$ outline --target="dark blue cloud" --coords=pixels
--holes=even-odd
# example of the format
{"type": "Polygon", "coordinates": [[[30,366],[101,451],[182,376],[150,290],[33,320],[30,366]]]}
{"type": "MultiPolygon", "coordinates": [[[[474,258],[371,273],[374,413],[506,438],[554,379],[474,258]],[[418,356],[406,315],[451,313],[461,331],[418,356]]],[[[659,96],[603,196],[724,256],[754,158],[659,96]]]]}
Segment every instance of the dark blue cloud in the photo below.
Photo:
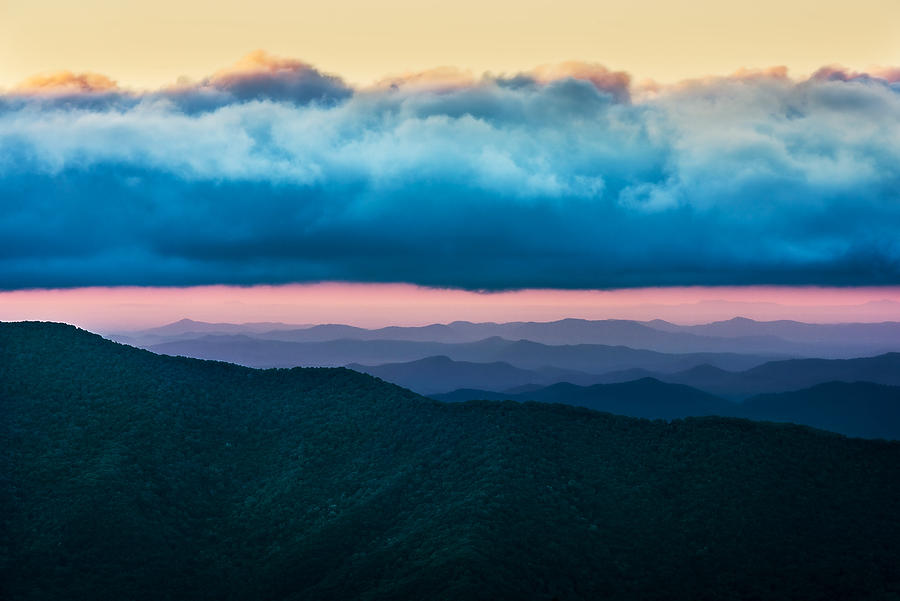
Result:
{"type": "Polygon", "coordinates": [[[0,288],[131,284],[135,285],[246,284],[336,280],[398,282],[483,289],[531,287],[581,288],[662,285],[769,284],[873,285],[900,284],[900,98],[888,78],[817,76],[801,83],[774,76],[735,77],[691,83],[654,92],[613,93],[628,77],[591,68],[547,75],[547,71],[440,86],[403,83],[355,92],[297,62],[276,64],[262,80],[249,68],[192,85],[193,94],[224,95],[207,105],[173,100],[173,91],[141,95],[104,91],[107,100],[95,104],[8,95],[3,97],[0,124],[0,288]]]}

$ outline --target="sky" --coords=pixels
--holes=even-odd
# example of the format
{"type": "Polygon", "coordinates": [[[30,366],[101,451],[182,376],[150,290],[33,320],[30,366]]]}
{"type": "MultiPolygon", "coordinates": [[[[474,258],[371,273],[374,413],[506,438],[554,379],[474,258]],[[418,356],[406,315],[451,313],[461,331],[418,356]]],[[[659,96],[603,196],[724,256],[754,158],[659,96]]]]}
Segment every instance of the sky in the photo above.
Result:
{"type": "Polygon", "coordinates": [[[661,319],[680,324],[699,324],[740,316],[761,320],[790,319],[816,323],[900,321],[900,287],[854,288],[775,287],[655,288],[603,290],[521,290],[490,293],[418,287],[407,284],[325,283],[281,286],[131,287],[0,291],[0,319],[64,321],[99,333],[118,333],[165,325],[185,318],[214,323],[280,322],[290,324],[344,323],[361,327],[410,326],[465,320],[475,322],[552,321],[565,318],[654,320],[661,319]]]}
{"type": "MultiPolygon", "coordinates": [[[[0,291],[0,320],[19,314],[17,298],[55,302],[60,316],[77,304],[74,290],[97,300],[136,289],[185,312],[184,296],[219,291],[221,302],[250,288],[262,315],[265,294],[317,294],[317,283],[336,291],[351,283],[371,297],[404,289],[406,307],[418,307],[425,289],[470,312],[473,297],[512,300],[514,291],[556,295],[548,314],[597,312],[583,306],[582,291],[657,291],[652,305],[679,305],[677,289],[705,290],[698,302],[721,300],[717,290],[738,290],[751,303],[759,290],[780,290],[788,307],[801,289],[832,299],[841,290],[877,290],[865,302],[894,298],[900,269],[900,3],[865,0],[853,4],[826,2],[638,2],[612,6],[588,2],[380,3],[179,2],[127,3],[91,0],[82,2],[0,2],[0,291]]],[[[347,323],[368,319],[364,313],[345,313],[347,323]]]]}
{"type": "Polygon", "coordinates": [[[122,2],[118,0],[3,0],[0,4],[0,86],[11,86],[33,74],[64,69],[105,73],[129,87],[154,88],[174,82],[180,75],[200,79],[252,50],[262,48],[274,54],[301,58],[328,72],[336,73],[361,86],[387,75],[450,65],[482,72],[520,72],[540,64],[572,60],[594,62],[666,83],[705,75],[725,75],[738,69],[785,65],[798,75],[806,75],[826,64],[840,63],[856,70],[900,63],[900,4],[893,0],[858,0],[851,3],[832,0],[717,0],[602,2],[587,0],[441,0],[335,0],[328,2],[205,0],[166,0],[122,2]]]}

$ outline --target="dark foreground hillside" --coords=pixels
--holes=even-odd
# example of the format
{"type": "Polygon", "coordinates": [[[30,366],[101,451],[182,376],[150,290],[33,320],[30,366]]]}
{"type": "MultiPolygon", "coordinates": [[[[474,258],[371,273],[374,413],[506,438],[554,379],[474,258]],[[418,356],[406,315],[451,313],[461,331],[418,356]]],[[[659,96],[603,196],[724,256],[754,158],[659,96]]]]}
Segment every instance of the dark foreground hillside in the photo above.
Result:
{"type": "Polygon", "coordinates": [[[0,323],[0,449],[0,599],[272,599],[643,599],[898,599],[900,542],[900,444],[852,439],[800,427],[717,418],[651,422],[558,405],[475,402],[444,405],[347,369],[252,370],[227,364],[161,356],[115,344],[65,325],[0,323]]]}

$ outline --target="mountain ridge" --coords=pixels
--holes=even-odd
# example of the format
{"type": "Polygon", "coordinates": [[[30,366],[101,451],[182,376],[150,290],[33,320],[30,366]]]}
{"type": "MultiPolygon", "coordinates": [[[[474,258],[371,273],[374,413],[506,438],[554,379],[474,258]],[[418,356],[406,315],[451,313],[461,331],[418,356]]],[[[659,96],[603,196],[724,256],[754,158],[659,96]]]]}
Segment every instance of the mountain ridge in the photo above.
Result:
{"type": "Polygon", "coordinates": [[[650,377],[625,382],[582,386],[564,382],[544,387],[514,392],[503,392],[465,388],[442,394],[431,394],[432,398],[445,402],[463,402],[475,400],[562,403],[633,417],[668,420],[689,417],[712,416],[748,418],[757,421],[784,422],[808,426],[849,436],[877,439],[900,440],[900,387],[860,381],[851,382],[827,381],[803,389],[755,395],[742,402],[731,402],[686,385],[669,383],[650,377]],[[658,400],[663,397],[667,399],[664,404],[658,400]]]}
{"type": "MultiPolygon", "coordinates": [[[[892,352],[870,357],[861,357],[850,359],[818,359],[812,358],[783,360],[767,362],[743,371],[732,371],[705,364],[695,366],[683,371],[668,374],[644,370],[641,375],[656,378],[666,382],[684,384],[732,399],[740,399],[759,394],[785,392],[802,389],[830,381],[854,382],[861,381],[900,387],[900,353],[892,352]]],[[[602,374],[600,381],[608,383],[633,379],[634,369],[602,374]]]]}
{"type": "Polygon", "coordinates": [[[146,347],[180,338],[195,338],[203,334],[247,333],[261,339],[291,342],[323,342],[347,338],[359,340],[401,340],[425,342],[460,343],[473,342],[495,336],[511,340],[524,339],[549,345],[570,344],[600,344],[673,353],[702,352],[735,352],[842,358],[900,350],[900,322],[828,324],[809,324],[788,320],[766,322],[740,318],[697,325],[679,325],[661,320],[640,321],[616,319],[598,320],[569,318],[548,322],[475,322],[459,321],[421,326],[390,326],[372,329],[340,324],[326,324],[297,326],[273,323],[269,331],[261,324],[213,324],[184,320],[149,330],[121,333],[111,337],[146,347]],[[197,331],[191,334],[189,324],[196,324],[197,331]]]}
{"type": "Polygon", "coordinates": [[[253,367],[338,366],[357,363],[365,365],[408,362],[431,356],[447,356],[454,360],[480,363],[502,361],[523,369],[537,369],[547,367],[598,373],[636,365],[675,371],[703,363],[715,363],[725,367],[748,367],[762,364],[773,357],[732,353],[695,353],[675,354],[605,345],[547,345],[525,340],[509,340],[494,336],[472,343],[442,343],[388,340],[361,340],[345,339],[320,342],[292,342],[257,339],[247,335],[207,335],[194,340],[175,341],[151,346],[149,350],[160,353],[228,361],[253,367]]]}
{"type": "Polygon", "coordinates": [[[536,384],[550,384],[557,381],[594,382],[598,376],[582,372],[557,368],[537,369],[522,369],[502,361],[478,363],[474,362],[456,361],[444,355],[439,355],[402,363],[392,363],[377,365],[347,364],[347,368],[375,376],[389,382],[403,386],[423,395],[450,391],[462,387],[488,388],[494,390],[501,390],[521,386],[536,384]]]}

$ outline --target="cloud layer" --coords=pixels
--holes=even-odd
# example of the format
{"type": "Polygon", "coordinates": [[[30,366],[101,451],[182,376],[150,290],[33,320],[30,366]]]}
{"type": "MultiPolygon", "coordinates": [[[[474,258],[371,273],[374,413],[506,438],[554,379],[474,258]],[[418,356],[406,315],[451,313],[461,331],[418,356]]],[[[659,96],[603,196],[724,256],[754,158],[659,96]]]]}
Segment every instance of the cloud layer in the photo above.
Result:
{"type": "Polygon", "coordinates": [[[123,91],[105,76],[64,73],[34,79],[0,97],[0,288],[91,286],[285,283],[328,280],[394,282],[479,289],[774,284],[867,285],[900,284],[900,78],[896,69],[863,74],[827,66],[805,81],[793,81],[780,69],[686,82],[675,86],[634,85],[629,75],[582,62],[545,66],[523,74],[475,76],[449,68],[395,77],[361,90],[302,62],[257,53],[206,79],[148,92],[123,91]]]}

